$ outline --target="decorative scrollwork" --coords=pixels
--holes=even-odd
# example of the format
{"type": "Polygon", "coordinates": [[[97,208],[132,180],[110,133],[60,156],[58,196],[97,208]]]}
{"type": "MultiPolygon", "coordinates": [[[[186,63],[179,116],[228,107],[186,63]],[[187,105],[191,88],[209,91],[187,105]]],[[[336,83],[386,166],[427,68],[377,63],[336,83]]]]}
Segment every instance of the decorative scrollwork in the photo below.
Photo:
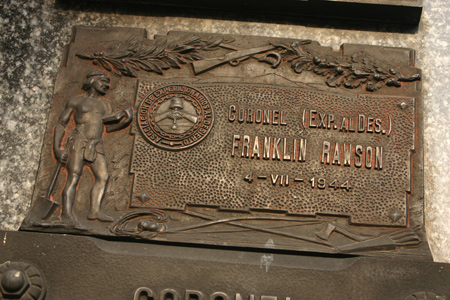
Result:
{"type": "Polygon", "coordinates": [[[362,252],[366,251],[389,250],[393,250],[397,247],[404,247],[415,246],[421,243],[419,236],[411,229],[406,229],[397,231],[387,234],[378,236],[378,237],[361,240],[356,243],[349,244],[337,247],[340,252],[345,253],[362,252]]]}
{"type": "Polygon", "coordinates": [[[120,76],[137,77],[137,71],[153,72],[162,75],[163,71],[171,68],[180,69],[182,64],[187,64],[193,61],[202,60],[205,58],[199,53],[202,51],[212,51],[224,46],[226,44],[232,43],[234,40],[230,38],[218,37],[213,37],[209,39],[204,39],[194,36],[186,36],[182,41],[168,43],[167,40],[158,41],[153,45],[147,46],[135,38],[109,46],[104,52],[95,51],[92,55],[80,54],[76,54],[79,58],[92,60],[94,65],[99,65],[106,70],[112,72],[116,75],[120,76]]]}
{"type": "Polygon", "coordinates": [[[168,219],[168,215],[164,211],[155,209],[147,210],[132,211],[125,214],[120,217],[110,228],[111,233],[116,235],[129,236],[139,238],[152,238],[156,236],[160,233],[166,230],[167,226],[163,223],[166,223],[168,219]]]}
{"type": "Polygon", "coordinates": [[[232,38],[214,37],[206,39],[194,36],[186,36],[179,42],[155,41],[154,45],[148,46],[135,39],[131,39],[125,42],[120,42],[107,48],[106,52],[95,52],[91,55],[77,54],[79,58],[92,60],[94,65],[99,65],[106,70],[120,76],[137,77],[137,72],[141,70],[163,75],[163,71],[171,68],[180,69],[183,64],[192,64],[196,75],[227,63],[235,67],[250,58],[255,58],[259,62],[271,63],[272,68],[276,68],[283,63],[289,63],[294,72],[298,74],[308,71],[326,78],[326,84],[331,87],[344,87],[350,89],[364,86],[367,91],[373,92],[384,86],[393,87],[400,87],[402,82],[411,82],[420,80],[420,74],[404,75],[393,68],[389,63],[375,58],[363,51],[352,55],[342,57],[329,55],[324,57],[312,53],[307,49],[307,45],[311,44],[311,40],[298,40],[289,45],[285,44],[272,44],[255,48],[239,50],[227,44],[234,42],[232,38]],[[214,51],[220,49],[232,50],[223,57],[210,58],[206,59],[201,53],[205,51],[214,51]],[[205,62],[200,70],[195,68],[201,64],[195,61],[205,62]]]}
{"type": "Polygon", "coordinates": [[[394,69],[386,62],[375,59],[364,51],[348,56],[341,57],[333,56],[322,57],[312,54],[305,48],[301,42],[293,42],[290,46],[282,44],[275,45],[286,50],[283,60],[291,64],[292,69],[299,74],[305,71],[311,71],[318,75],[325,76],[327,79],[326,84],[331,87],[336,87],[343,86],[350,89],[359,87],[364,84],[367,91],[374,91],[384,86],[382,85],[400,87],[402,82],[410,82],[420,80],[420,74],[414,74],[410,76],[405,76],[401,74],[394,69]]]}

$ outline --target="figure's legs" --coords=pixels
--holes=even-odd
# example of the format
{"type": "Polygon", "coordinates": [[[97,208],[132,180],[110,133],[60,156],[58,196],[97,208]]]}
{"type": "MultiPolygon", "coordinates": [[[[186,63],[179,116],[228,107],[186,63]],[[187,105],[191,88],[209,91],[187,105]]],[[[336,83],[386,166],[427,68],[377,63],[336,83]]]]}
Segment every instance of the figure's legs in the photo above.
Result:
{"type": "Polygon", "coordinates": [[[62,212],[61,217],[62,221],[70,226],[80,226],[73,212],[73,207],[75,199],[77,185],[81,175],[84,162],[82,155],[76,151],[72,151],[72,152],[67,163],[67,167],[68,175],[67,180],[62,196],[62,212]]]}
{"type": "Polygon", "coordinates": [[[106,222],[111,222],[115,219],[101,212],[101,204],[104,197],[107,184],[108,183],[109,175],[107,168],[107,162],[103,154],[98,154],[95,160],[91,165],[91,168],[95,178],[95,181],[91,191],[90,200],[90,210],[87,218],[91,220],[98,220],[106,222]]]}

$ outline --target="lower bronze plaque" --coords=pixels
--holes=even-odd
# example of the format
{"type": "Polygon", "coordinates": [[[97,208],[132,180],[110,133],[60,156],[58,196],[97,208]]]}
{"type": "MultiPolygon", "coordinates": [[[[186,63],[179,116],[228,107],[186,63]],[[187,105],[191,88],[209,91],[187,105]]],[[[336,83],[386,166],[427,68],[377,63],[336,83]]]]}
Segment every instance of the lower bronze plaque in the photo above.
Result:
{"type": "Polygon", "coordinates": [[[122,28],[97,28],[77,27],[59,73],[31,209],[21,229],[57,232],[71,232],[187,243],[337,253],[400,256],[430,259],[423,221],[422,133],[421,129],[420,70],[414,68],[414,50],[344,44],[339,53],[309,40],[235,36],[174,32],[148,40],[143,30],[122,28]]]}

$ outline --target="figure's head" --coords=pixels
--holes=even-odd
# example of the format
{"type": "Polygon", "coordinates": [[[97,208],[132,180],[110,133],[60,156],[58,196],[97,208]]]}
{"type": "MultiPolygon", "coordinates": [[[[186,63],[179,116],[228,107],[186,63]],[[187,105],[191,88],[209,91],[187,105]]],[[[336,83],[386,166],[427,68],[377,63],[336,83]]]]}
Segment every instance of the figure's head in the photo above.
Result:
{"type": "Polygon", "coordinates": [[[90,91],[92,88],[96,92],[101,95],[105,95],[108,90],[110,87],[109,82],[110,84],[110,78],[108,74],[106,72],[98,70],[94,70],[94,71],[89,72],[86,77],[86,81],[84,83],[82,87],[82,89],[86,91],[90,91]]]}

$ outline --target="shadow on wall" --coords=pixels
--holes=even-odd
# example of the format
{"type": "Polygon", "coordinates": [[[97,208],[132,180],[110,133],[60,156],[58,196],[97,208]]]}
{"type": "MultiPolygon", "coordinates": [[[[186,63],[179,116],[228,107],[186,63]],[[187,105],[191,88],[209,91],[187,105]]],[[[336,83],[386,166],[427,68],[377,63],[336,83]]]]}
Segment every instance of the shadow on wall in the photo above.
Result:
{"type": "Polygon", "coordinates": [[[300,25],[310,27],[315,27],[388,32],[417,33],[418,25],[423,7],[416,4],[401,5],[381,4],[369,4],[364,1],[352,2],[330,1],[326,0],[316,1],[300,1],[282,0],[282,3],[265,0],[249,0],[244,3],[238,0],[220,1],[194,0],[185,1],[181,0],[133,0],[129,1],[119,0],[110,1],[98,0],[87,0],[83,1],[69,0],[56,0],[55,8],[63,10],[74,10],[86,12],[93,12],[140,15],[145,16],[183,17],[270,23],[281,24],[300,25]],[[131,1],[135,5],[130,5],[131,1]]]}

